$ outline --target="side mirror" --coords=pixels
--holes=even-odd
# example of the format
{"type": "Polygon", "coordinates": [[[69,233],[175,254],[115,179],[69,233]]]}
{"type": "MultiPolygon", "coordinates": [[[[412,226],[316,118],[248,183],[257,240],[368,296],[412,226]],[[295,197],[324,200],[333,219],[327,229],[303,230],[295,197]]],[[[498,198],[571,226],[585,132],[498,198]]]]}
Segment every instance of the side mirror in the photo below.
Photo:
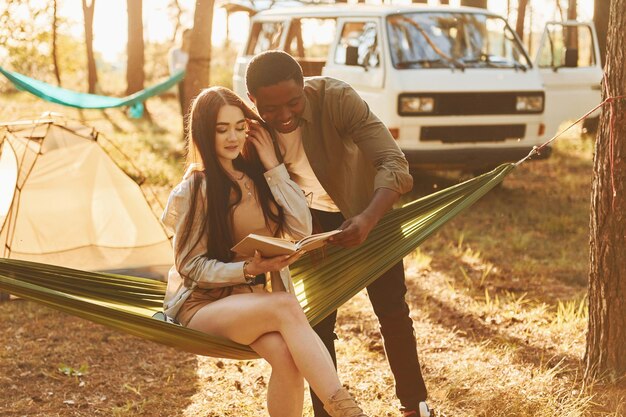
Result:
{"type": "Polygon", "coordinates": [[[348,45],[347,47],[346,45],[346,51],[345,64],[351,66],[357,66],[359,65],[358,60],[358,47],[356,46],[352,46],[348,45]]]}
{"type": "Polygon", "coordinates": [[[570,68],[574,68],[578,67],[578,52],[579,52],[577,48],[568,48],[565,50],[565,54],[564,67],[570,68]]]}

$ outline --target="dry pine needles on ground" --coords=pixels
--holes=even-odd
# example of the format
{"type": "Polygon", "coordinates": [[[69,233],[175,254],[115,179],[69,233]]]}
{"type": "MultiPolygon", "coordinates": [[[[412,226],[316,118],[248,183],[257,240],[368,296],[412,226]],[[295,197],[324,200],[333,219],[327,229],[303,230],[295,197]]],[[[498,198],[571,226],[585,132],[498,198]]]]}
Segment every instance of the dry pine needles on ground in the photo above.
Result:
{"type": "MultiPolygon", "coordinates": [[[[588,219],[592,140],[573,135],[558,142],[554,156],[546,161],[521,165],[503,184],[453,221],[405,260],[408,294],[420,355],[431,399],[440,416],[621,416],[626,414],[626,386],[581,386],[587,313],[585,296],[588,264],[588,219]]],[[[22,299],[0,304],[2,343],[0,347],[0,408],[2,416],[266,416],[264,400],[270,369],[263,361],[235,361],[198,357],[106,329],[101,326],[59,313],[22,299]]],[[[12,120],[39,110],[57,110],[90,123],[123,146],[165,195],[182,171],[180,133],[176,129],[176,100],[154,100],[150,107],[155,125],[128,120],[118,111],[86,112],[57,108],[17,94],[0,98],[1,120],[12,120]]],[[[337,342],[341,378],[372,416],[398,416],[392,376],[386,363],[377,325],[365,293],[361,293],[340,310],[337,342]]],[[[417,185],[411,198],[457,182],[459,175],[415,173],[417,185]]],[[[307,396],[305,416],[313,416],[307,396]]]]}

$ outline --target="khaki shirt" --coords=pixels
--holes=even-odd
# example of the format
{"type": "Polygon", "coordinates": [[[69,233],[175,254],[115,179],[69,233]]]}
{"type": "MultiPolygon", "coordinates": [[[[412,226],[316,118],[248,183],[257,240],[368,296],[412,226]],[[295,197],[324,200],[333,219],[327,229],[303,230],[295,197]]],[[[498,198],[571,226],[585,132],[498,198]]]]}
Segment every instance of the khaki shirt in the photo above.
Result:
{"type": "Polygon", "coordinates": [[[403,194],[412,189],[413,179],[409,172],[408,163],[404,155],[386,127],[370,110],[368,106],[350,85],[342,81],[326,77],[313,77],[305,80],[304,90],[306,99],[301,125],[303,146],[311,166],[320,183],[346,218],[352,217],[362,212],[369,204],[376,189],[387,188],[403,194]]]}
{"type": "MultiPolygon", "coordinates": [[[[194,170],[201,170],[200,165],[191,165],[183,179],[172,191],[162,217],[162,223],[174,232],[175,264],[170,270],[164,304],[164,312],[171,317],[175,317],[180,307],[195,288],[213,288],[237,285],[246,283],[243,271],[244,261],[222,262],[216,259],[210,259],[205,255],[208,244],[206,235],[202,236],[198,244],[181,247],[177,245],[176,237],[180,229],[184,225],[190,210],[193,185],[192,174],[194,170]],[[190,279],[183,280],[181,272],[190,279]]],[[[312,231],[311,215],[302,190],[290,179],[284,163],[264,173],[265,178],[276,201],[284,210],[285,218],[285,232],[291,237],[297,239],[310,235],[312,231]]],[[[189,242],[197,242],[204,214],[201,210],[196,210],[190,235],[189,242]]],[[[277,279],[282,282],[277,283],[291,293],[294,290],[286,267],[281,273],[272,273],[272,284],[277,279]]],[[[206,197],[206,183],[203,176],[203,182],[200,188],[199,205],[206,197]]]]}

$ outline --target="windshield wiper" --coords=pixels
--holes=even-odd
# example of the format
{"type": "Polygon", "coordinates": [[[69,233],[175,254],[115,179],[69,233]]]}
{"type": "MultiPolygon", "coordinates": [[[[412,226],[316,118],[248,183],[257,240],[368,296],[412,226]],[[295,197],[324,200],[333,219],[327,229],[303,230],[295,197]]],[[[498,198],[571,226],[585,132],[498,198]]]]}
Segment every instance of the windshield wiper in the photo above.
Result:
{"type": "Polygon", "coordinates": [[[458,61],[450,59],[443,59],[438,58],[434,59],[427,59],[413,60],[401,61],[397,63],[397,66],[402,67],[407,67],[415,65],[419,65],[423,68],[449,68],[453,69],[456,68],[463,70],[465,69],[465,65],[458,61]]]}
{"type": "Polygon", "coordinates": [[[460,61],[450,57],[448,60],[449,64],[454,67],[461,70],[462,71],[464,71],[466,67],[463,62],[460,61]]]}
{"type": "Polygon", "coordinates": [[[516,70],[520,69],[521,70],[524,72],[526,72],[528,68],[526,65],[516,62],[511,63],[516,70]]]}
{"type": "Polygon", "coordinates": [[[512,68],[516,70],[520,70],[524,72],[526,72],[528,68],[527,66],[516,61],[501,61],[499,62],[492,62],[490,63],[490,67],[497,68],[512,68]]]}
{"type": "Polygon", "coordinates": [[[429,67],[433,66],[435,64],[445,64],[443,60],[438,58],[434,59],[425,59],[413,60],[399,61],[397,64],[398,66],[405,67],[416,65],[419,65],[429,67]]]}
{"type": "Polygon", "coordinates": [[[468,64],[474,64],[481,63],[490,68],[513,68],[516,70],[521,70],[525,72],[528,68],[526,66],[516,61],[502,60],[498,60],[496,61],[492,60],[491,55],[485,54],[481,54],[480,57],[475,57],[467,59],[462,59],[463,63],[468,64]]]}
{"type": "Polygon", "coordinates": [[[486,60],[475,58],[466,58],[462,59],[462,62],[467,65],[468,64],[472,65],[475,64],[483,64],[488,67],[498,67],[498,65],[488,60],[486,60]]]}

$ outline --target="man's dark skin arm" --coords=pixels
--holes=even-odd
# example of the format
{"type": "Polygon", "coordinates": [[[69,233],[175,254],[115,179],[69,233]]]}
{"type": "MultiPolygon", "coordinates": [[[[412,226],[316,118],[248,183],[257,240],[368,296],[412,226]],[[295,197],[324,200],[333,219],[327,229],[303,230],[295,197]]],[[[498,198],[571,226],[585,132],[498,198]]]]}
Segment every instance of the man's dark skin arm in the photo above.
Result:
{"type": "Polygon", "coordinates": [[[392,208],[394,203],[400,198],[400,193],[387,188],[378,188],[368,206],[364,211],[357,215],[346,220],[340,227],[342,232],[330,238],[329,241],[337,245],[348,248],[357,246],[364,242],[371,231],[383,216],[386,213],[392,208]]]}

